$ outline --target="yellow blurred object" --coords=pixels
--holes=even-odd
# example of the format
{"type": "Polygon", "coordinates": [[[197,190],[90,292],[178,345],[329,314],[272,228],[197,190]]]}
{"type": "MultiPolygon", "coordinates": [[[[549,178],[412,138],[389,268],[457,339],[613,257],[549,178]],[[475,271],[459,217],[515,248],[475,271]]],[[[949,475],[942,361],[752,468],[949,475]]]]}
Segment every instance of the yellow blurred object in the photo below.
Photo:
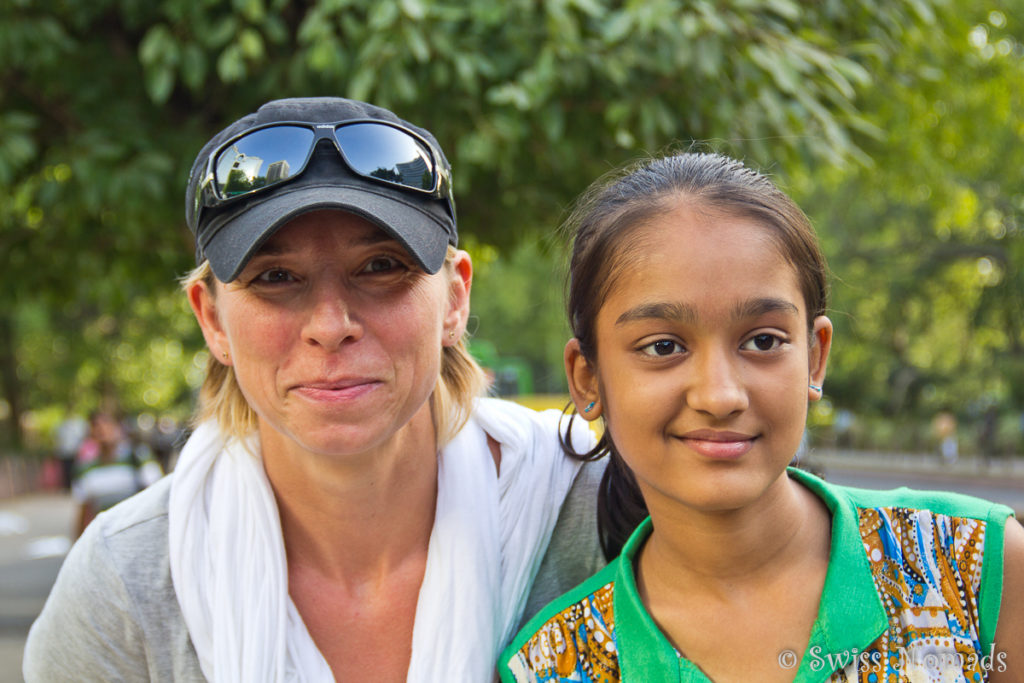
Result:
{"type": "MultiPolygon", "coordinates": [[[[555,409],[560,410],[567,415],[570,407],[570,396],[567,394],[532,394],[528,395],[509,396],[508,399],[534,410],[538,410],[555,409]]],[[[592,420],[587,423],[598,438],[603,434],[603,420],[592,420]]]]}
{"type": "Polygon", "coordinates": [[[570,398],[568,394],[534,394],[530,395],[521,395],[508,397],[510,400],[535,410],[558,409],[564,412],[570,402],[570,398]]]}

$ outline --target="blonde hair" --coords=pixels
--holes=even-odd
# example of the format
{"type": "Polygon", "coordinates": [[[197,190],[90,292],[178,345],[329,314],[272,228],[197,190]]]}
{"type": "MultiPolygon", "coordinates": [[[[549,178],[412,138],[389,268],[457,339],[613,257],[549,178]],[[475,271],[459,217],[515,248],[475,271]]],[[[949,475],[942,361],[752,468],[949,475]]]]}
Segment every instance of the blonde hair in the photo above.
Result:
{"type": "MultiPolygon", "coordinates": [[[[442,348],[441,366],[438,381],[430,398],[438,449],[450,441],[465,424],[471,413],[474,399],[484,393],[486,382],[484,372],[469,352],[464,335],[456,344],[442,348]]],[[[239,438],[250,435],[257,427],[257,415],[243,395],[232,367],[222,363],[211,354],[208,359],[205,377],[200,390],[198,405],[194,420],[195,424],[215,418],[223,432],[239,438]]],[[[216,280],[208,261],[204,261],[181,279],[182,287],[186,292],[198,283],[204,282],[212,296],[215,291],[216,280]]],[[[442,272],[451,274],[455,248],[449,245],[442,272]]]]}

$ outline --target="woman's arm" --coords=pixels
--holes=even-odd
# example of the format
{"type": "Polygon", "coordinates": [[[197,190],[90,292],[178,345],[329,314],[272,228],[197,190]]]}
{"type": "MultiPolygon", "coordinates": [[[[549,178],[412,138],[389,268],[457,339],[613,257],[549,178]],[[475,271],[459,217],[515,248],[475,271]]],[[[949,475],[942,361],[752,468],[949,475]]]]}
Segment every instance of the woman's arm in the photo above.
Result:
{"type": "Polygon", "coordinates": [[[1002,598],[994,645],[994,655],[991,662],[991,675],[990,679],[993,683],[1024,682],[1024,529],[1019,522],[1011,518],[1006,522],[1003,558],[1003,581],[1002,598]]]}
{"type": "Polygon", "coordinates": [[[143,633],[136,620],[134,607],[121,578],[106,551],[105,540],[97,526],[93,524],[78,541],[66,558],[42,612],[33,625],[26,644],[23,665],[25,681],[144,680],[149,678],[143,633]]]}

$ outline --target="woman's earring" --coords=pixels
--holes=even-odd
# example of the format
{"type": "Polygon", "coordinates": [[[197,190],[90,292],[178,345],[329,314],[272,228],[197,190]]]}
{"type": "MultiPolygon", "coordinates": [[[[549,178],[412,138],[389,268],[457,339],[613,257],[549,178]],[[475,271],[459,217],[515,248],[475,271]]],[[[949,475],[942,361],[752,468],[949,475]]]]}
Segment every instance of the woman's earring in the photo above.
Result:
{"type": "Polygon", "coordinates": [[[596,404],[596,402],[595,401],[591,401],[584,409],[583,413],[588,413],[592,411],[596,404]]]}
{"type": "Polygon", "coordinates": [[[822,392],[822,386],[815,385],[813,384],[809,384],[809,388],[816,391],[821,392],[822,392]]]}
{"type": "Polygon", "coordinates": [[[454,329],[452,329],[448,331],[449,340],[450,339],[454,340],[456,336],[456,333],[454,329]]]}
{"type": "Polygon", "coordinates": [[[222,354],[221,354],[224,360],[227,360],[229,356],[228,352],[226,351],[222,351],[222,354]]]}

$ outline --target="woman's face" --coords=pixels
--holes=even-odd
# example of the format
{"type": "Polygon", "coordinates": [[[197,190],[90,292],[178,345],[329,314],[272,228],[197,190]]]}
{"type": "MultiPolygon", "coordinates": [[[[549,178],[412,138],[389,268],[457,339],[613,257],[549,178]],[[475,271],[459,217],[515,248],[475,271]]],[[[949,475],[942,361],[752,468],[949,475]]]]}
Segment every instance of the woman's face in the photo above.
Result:
{"type": "Polygon", "coordinates": [[[189,294],[212,354],[234,368],[241,391],[257,415],[264,451],[278,443],[328,455],[364,453],[384,444],[412,420],[429,420],[429,398],[438,380],[443,346],[454,344],[464,331],[472,267],[467,254],[459,251],[452,265],[431,276],[418,267],[401,245],[368,221],[343,211],[325,210],[302,215],[278,230],[249,262],[236,281],[217,284],[213,294],[200,282],[189,294]]]}
{"type": "Polygon", "coordinates": [[[820,396],[807,385],[822,383],[831,335],[831,323],[823,316],[816,319],[809,339],[806,308],[794,268],[783,258],[768,229],[750,220],[677,207],[630,234],[638,255],[617,274],[608,297],[596,317],[596,358],[593,366],[581,357],[573,340],[567,348],[567,368],[578,408],[597,398],[597,408],[583,415],[591,420],[602,412],[616,447],[635,474],[650,510],[679,504],[707,511],[738,509],[754,501],[780,479],[802,438],[809,400],[820,396]]]}

